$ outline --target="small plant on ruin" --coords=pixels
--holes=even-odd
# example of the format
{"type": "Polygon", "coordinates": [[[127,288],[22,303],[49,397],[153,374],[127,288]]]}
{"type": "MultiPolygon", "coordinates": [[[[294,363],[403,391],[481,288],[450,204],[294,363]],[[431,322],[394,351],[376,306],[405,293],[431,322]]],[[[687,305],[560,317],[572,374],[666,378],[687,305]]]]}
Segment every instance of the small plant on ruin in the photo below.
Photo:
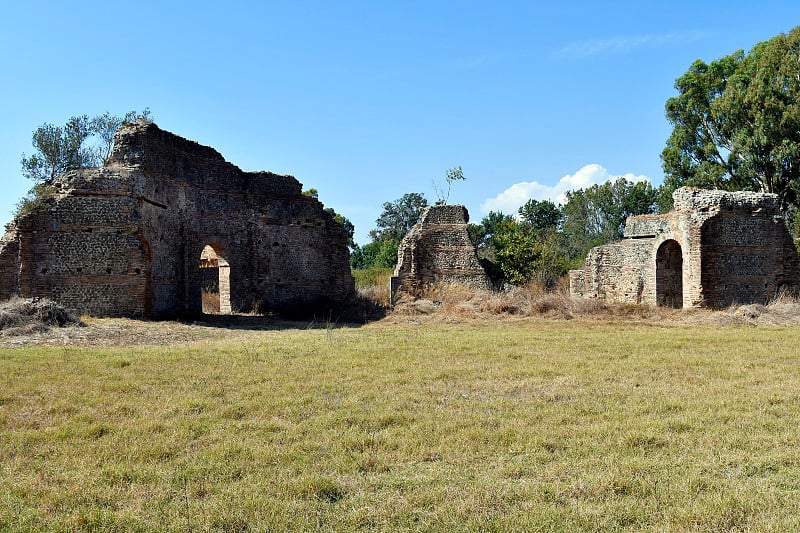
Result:
{"type": "Polygon", "coordinates": [[[53,186],[44,183],[40,183],[33,186],[25,197],[24,197],[16,204],[15,217],[20,217],[41,209],[45,208],[49,205],[55,191],[53,186]]]}
{"type": "Polygon", "coordinates": [[[15,215],[24,215],[44,205],[54,192],[53,185],[58,177],[68,171],[102,165],[112,153],[114,135],[123,125],[137,121],[152,122],[152,117],[148,108],[142,112],[130,111],[122,117],[113,116],[108,112],[90,119],[87,115],[73,116],[61,127],[47,122],[38,127],[32,134],[32,145],[35,150],[31,156],[21,155],[21,169],[22,175],[36,183],[17,205],[15,215]]]}
{"type": "Polygon", "coordinates": [[[71,117],[63,127],[45,122],[32,133],[32,142],[35,152],[29,156],[22,154],[21,162],[23,175],[35,182],[52,184],[58,176],[68,171],[101,165],[110,154],[113,146],[114,135],[124,124],[140,121],[152,122],[151,112],[146,108],[141,114],[131,110],[123,117],[112,116],[107,112],[91,119],[86,115],[71,117]]]}
{"type": "Polygon", "coordinates": [[[433,186],[438,198],[436,202],[437,205],[445,205],[448,203],[452,185],[455,181],[462,181],[466,179],[460,166],[445,170],[444,184],[434,179],[433,186]]]}

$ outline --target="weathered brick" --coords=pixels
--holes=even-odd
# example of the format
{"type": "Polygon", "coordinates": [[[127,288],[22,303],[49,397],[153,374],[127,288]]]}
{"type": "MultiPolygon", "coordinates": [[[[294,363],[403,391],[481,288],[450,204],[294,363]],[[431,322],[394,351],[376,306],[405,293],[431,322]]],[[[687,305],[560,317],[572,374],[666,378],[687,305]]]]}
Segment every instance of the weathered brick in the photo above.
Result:
{"type": "Polygon", "coordinates": [[[589,250],[583,270],[570,271],[570,291],[573,296],[686,307],[708,306],[718,308],[737,303],[766,303],[782,290],[797,290],[800,280],[797,251],[780,214],[778,195],[747,192],[710,191],[690,188],[679,188],[673,195],[675,209],[667,215],[628,217],[623,240],[589,250]]]}
{"type": "Polygon", "coordinates": [[[491,282],[477,259],[475,247],[469,237],[467,229],[468,211],[463,205],[436,205],[427,208],[422,212],[419,221],[402,240],[398,250],[398,262],[391,284],[391,292],[393,300],[402,293],[417,297],[429,286],[442,283],[458,283],[476,289],[491,289],[491,282]]]}
{"type": "Polygon", "coordinates": [[[0,243],[0,299],[14,295],[50,297],[76,311],[101,316],[133,316],[158,317],[200,312],[204,273],[200,267],[203,249],[209,244],[229,266],[229,279],[219,278],[220,294],[229,281],[229,306],[235,311],[347,302],[354,294],[345,230],[325,212],[320,201],[301,195],[302,186],[295,178],[266,172],[245,172],[225,161],[217,151],[159,129],[153,124],[138,123],[124,127],[117,134],[113,152],[105,167],[67,173],[57,180],[54,203],[13,221],[0,243]]]}

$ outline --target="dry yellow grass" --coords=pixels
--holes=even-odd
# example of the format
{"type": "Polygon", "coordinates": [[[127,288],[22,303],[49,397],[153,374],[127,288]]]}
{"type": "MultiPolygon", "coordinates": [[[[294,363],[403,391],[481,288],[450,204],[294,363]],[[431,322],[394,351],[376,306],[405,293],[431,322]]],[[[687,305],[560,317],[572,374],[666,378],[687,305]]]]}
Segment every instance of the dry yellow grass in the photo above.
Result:
{"type": "Polygon", "coordinates": [[[395,316],[431,315],[445,320],[496,319],[539,317],[553,319],[635,320],[661,324],[666,323],[684,324],[731,325],[743,324],[769,326],[791,325],[800,323],[800,299],[793,295],[781,294],[767,304],[734,305],[722,310],[695,309],[679,310],[649,305],[607,302],[599,299],[570,298],[567,287],[563,284],[554,290],[547,290],[541,284],[532,283],[524,287],[511,287],[503,291],[474,290],[459,284],[443,284],[430,287],[420,299],[401,299],[393,310],[395,316]]]}
{"type": "Polygon", "coordinates": [[[357,291],[360,298],[371,301],[380,306],[387,307],[390,305],[390,279],[393,274],[393,269],[385,269],[374,268],[370,269],[353,271],[357,291]]]}
{"type": "MultiPolygon", "coordinates": [[[[800,527],[800,465],[796,448],[800,414],[800,328],[655,327],[651,322],[529,319],[418,323],[411,317],[399,325],[384,321],[356,329],[320,324],[316,328],[228,329],[185,325],[181,328],[205,328],[203,340],[164,346],[0,349],[0,531],[95,530],[175,531],[312,530],[502,531],[517,530],[790,531],[800,527]]],[[[150,340],[158,340],[159,324],[148,323],[150,340]]]]}
{"type": "Polygon", "coordinates": [[[792,322],[800,304],[785,297],[764,307],[742,306],[719,312],[664,310],[569,300],[533,289],[503,300],[481,295],[445,292],[427,302],[429,311],[409,309],[363,327],[344,327],[328,322],[289,323],[263,317],[211,317],[196,323],[85,319],[86,327],[53,330],[22,339],[28,345],[0,350],[0,531],[130,530],[135,531],[421,531],[791,531],[800,529],[800,464],[797,447],[800,418],[800,327],[757,326],[759,320],[792,322]]]}
{"type": "Polygon", "coordinates": [[[465,319],[469,318],[538,317],[561,319],[586,318],[607,319],[624,317],[628,318],[660,320],[675,313],[669,310],[652,306],[608,303],[595,299],[573,299],[569,297],[567,288],[562,286],[555,290],[545,290],[540,284],[533,284],[523,287],[511,287],[503,291],[474,290],[459,284],[441,284],[428,289],[421,299],[403,299],[394,307],[394,312],[399,315],[414,314],[436,314],[444,318],[465,319]]]}

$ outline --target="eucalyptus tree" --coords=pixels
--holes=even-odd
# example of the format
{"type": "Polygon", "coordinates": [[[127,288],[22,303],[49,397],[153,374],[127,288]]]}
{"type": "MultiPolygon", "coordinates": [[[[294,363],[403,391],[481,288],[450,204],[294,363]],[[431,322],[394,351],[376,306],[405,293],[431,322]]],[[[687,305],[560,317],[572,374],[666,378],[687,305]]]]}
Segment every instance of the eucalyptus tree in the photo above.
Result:
{"type": "Polygon", "coordinates": [[[800,27],[757,44],[748,53],[741,50],[708,63],[697,59],[687,72],[676,80],[675,86],[679,94],[666,102],[666,116],[674,128],[661,155],[665,176],[661,200],[662,210],[671,207],[671,191],[683,185],[731,190],[744,189],[778,194],[784,210],[796,208],[800,186],[800,27]]]}

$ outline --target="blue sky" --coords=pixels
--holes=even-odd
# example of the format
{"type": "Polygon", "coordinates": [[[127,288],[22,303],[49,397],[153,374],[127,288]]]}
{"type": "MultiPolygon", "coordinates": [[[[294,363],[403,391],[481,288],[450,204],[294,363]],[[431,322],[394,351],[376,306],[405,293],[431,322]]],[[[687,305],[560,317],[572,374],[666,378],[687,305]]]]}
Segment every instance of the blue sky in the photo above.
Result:
{"type": "Polygon", "coordinates": [[[287,2],[168,2],[27,2],[12,0],[4,4],[0,25],[0,99],[4,108],[0,128],[1,223],[9,222],[15,205],[31,185],[20,173],[21,153],[31,154],[31,132],[44,122],[61,124],[73,115],[119,114],[148,107],[161,128],[218,149],[228,160],[246,170],[267,170],[294,175],[307,187],[318,188],[321,201],[354,221],[357,241],[365,244],[384,203],[418,191],[435,201],[433,181],[460,164],[467,179],[454,185],[450,200],[467,206],[475,222],[492,209],[511,213],[529,197],[557,199],[564,190],[623,175],[660,184],[663,177],[659,156],[670,130],[663,113],[665,100],[675,94],[673,83],[697,57],[709,61],[800,25],[800,3],[794,1],[726,2],[519,2],[498,0],[491,2],[287,2]]]}

